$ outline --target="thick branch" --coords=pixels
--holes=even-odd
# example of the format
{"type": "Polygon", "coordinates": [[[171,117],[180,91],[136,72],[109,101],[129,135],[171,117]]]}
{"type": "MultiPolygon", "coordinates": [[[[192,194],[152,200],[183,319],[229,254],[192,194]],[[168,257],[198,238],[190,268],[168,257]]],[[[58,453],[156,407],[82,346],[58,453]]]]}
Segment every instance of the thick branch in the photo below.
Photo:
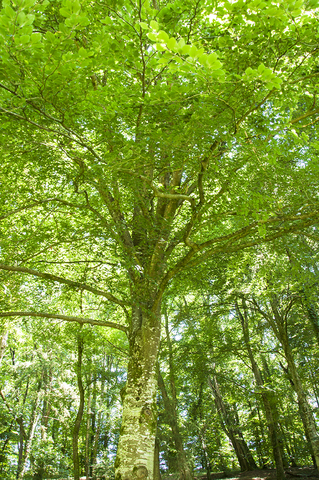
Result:
{"type": "Polygon", "coordinates": [[[84,290],[89,291],[94,294],[102,296],[106,298],[110,301],[123,307],[129,306],[129,303],[123,301],[108,293],[85,284],[78,282],[70,280],[51,274],[37,271],[29,268],[0,264],[0,269],[8,271],[17,272],[25,274],[29,274],[43,279],[60,283],[68,285],[72,287],[77,288],[84,290]]]}
{"type": "Polygon", "coordinates": [[[164,198],[172,200],[186,200],[190,202],[193,207],[195,204],[195,198],[188,195],[180,194],[173,193],[173,194],[168,193],[164,193],[157,189],[153,184],[150,179],[142,175],[138,175],[139,178],[144,181],[148,183],[150,187],[154,192],[156,197],[164,198]]]}
{"type": "Polygon", "coordinates": [[[17,316],[21,317],[25,316],[45,318],[54,319],[58,319],[67,321],[72,322],[76,322],[82,325],[87,324],[95,325],[108,327],[120,330],[127,333],[127,328],[124,326],[116,323],[105,321],[100,321],[88,318],[84,318],[64,315],[47,313],[38,312],[20,311],[22,312],[16,311],[10,312],[0,312],[0,317],[17,317],[17,316]]]}

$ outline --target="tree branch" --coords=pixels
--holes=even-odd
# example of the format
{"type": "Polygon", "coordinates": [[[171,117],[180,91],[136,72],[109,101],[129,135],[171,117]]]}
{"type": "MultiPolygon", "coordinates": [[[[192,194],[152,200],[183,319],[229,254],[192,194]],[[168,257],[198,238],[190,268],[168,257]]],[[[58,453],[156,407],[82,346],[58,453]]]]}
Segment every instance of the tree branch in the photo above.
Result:
{"type": "Polygon", "coordinates": [[[58,319],[70,322],[74,322],[78,323],[82,325],[87,324],[95,325],[108,327],[120,330],[127,334],[127,328],[123,325],[118,324],[113,322],[104,321],[100,321],[88,318],[83,318],[79,317],[56,314],[38,312],[20,311],[13,311],[11,312],[0,312],[0,317],[21,317],[25,316],[45,318],[54,319],[58,319]]]}
{"type": "Polygon", "coordinates": [[[195,248],[191,248],[183,258],[172,268],[166,274],[159,285],[157,295],[154,301],[153,308],[155,311],[166,287],[172,278],[185,269],[197,266],[209,258],[215,255],[225,253],[233,253],[254,246],[270,242],[287,234],[297,232],[305,228],[314,224],[319,216],[319,210],[308,214],[271,218],[266,221],[256,221],[249,225],[231,234],[216,238],[201,244],[195,245],[195,248]],[[275,221],[284,221],[287,220],[304,220],[303,222],[285,227],[280,228],[264,238],[261,237],[237,244],[233,245],[234,242],[246,237],[255,230],[258,224],[264,224],[271,223],[275,221]],[[227,243],[218,247],[216,245],[205,252],[193,259],[196,254],[201,251],[207,246],[224,241],[225,239],[227,243]]]}
{"type": "Polygon", "coordinates": [[[104,297],[110,301],[121,306],[122,307],[129,306],[129,303],[121,300],[117,298],[111,294],[82,283],[66,279],[49,273],[39,272],[39,271],[24,267],[12,266],[0,264],[0,269],[13,272],[17,272],[25,274],[29,274],[43,279],[68,285],[75,288],[79,288],[104,297]]]}

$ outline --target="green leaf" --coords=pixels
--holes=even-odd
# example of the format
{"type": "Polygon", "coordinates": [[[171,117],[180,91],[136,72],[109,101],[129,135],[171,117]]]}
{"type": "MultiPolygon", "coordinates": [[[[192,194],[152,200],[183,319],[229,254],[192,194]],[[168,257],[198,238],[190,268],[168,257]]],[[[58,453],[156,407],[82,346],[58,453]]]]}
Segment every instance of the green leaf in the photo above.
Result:
{"type": "Polygon", "coordinates": [[[181,50],[181,53],[185,54],[189,54],[191,47],[191,45],[187,45],[189,44],[185,45],[184,45],[181,50]]]}
{"type": "Polygon", "coordinates": [[[85,48],[81,47],[78,52],[78,56],[84,58],[86,58],[89,54],[89,53],[85,48]]]}
{"type": "Polygon", "coordinates": [[[158,31],[159,27],[159,25],[156,21],[152,20],[151,19],[150,24],[151,28],[156,31],[158,31]]]}
{"type": "Polygon", "coordinates": [[[166,44],[169,41],[169,37],[167,33],[165,31],[161,30],[158,34],[157,38],[160,40],[163,40],[166,44]]]}
{"type": "Polygon", "coordinates": [[[78,21],[79,25],[83,26],[84,27],[89,25],[90,23],[90,22],[89,18],[85,16],[82,16],[78,18],[78,21]]]}
{"type": "Polygon", "coordinates": [[[211,53],[213,54],[208,55],[207,60],[208,65],[212,70],[216,70],[221,68],[222,64],[217,58],[217,56],[215,53],[211,53]]]}
{"type": "Polygon", "coordinates": [[[214,52],[208,55],[207,56],[207,60],[208,64],[213,64],[218,58],[216,53],[214,52]]]}
{"type": "Polygon", "coordinates": [[[20,12],[17,17],[17,21],[20,26],[23,25],[26,19],[26,14],[24,12],[20,12]]]}
{"type": "Polygon", "coordinates": [[[183,53],[182,51],[184,46],[185,46],[185,40],[182,38],[178,41],[177,46],[178,50],[182,52],[183,53]]]}
{"type": "Polygon", "coordinates": [[[140,22],[139,25],[140,25],[142,29],[146,30],[150,28],[149,27],[145,22],[140,22]]]}
{"type": "Polygon", "coordinates": [[[248,76],[250,76],[254,74],[256,72],[250,67],[249,67],[245,70],[245,74],[248,76]]]}
{"type": "Polygon", "coordinates": [[[258,69],[257,69],[260,74],[264,71],[266,67],[265,66],[262,62],[258,67],[258,69]]]}
{"type": "Polygon", "coordinates": [[[8,18],[13,19],[15,17],[16,13],[11,7],[12,6],[7,5],[4,10],[7,17],[10,17],[8,18]]]}
{"type": "Polygon", "coordinates": [[[168,48],[172,50],[176,49],[177,43],[176,39],[172,37],[173,38],[169,38],[169,39],[166,43],[168,48]]]}
{"type": "Polygon", "coordinates": [[[189,51],[189,55],[193,58],[195,58],[197,55],[198,50],[195,45],[192,45],[189,51]]]}
{"type": "Polygon", "coordinates": [[[41,40],[42,36],[40,32],[36,32],[31,34],[31,42],[32,44],[39,43],[41,40]]]}
{"type": "Polygon", "coordinates": [[[166,46],[162,44],[158,43],[156,43],[156,49],[159,51],[164,51],[166,50],[166,46]]]}
{"type": "Polygon", "coordinates": [[[19,43],[24,45],[30,42],[30,35],[22,35],[19,39],[19,43]]]}
{"type": "Polygon", "coordinates": [[[67,17],[71,16],[72,12],[71,12],[67,9],[63,7],[59,9],[59,11],[62,16],[67,17]]]}
{"type": "Polygon", "coordinates": [[[199,56],[198,60],[201,65],[206,66],[207,64],[207,55],[205,54],[203,54],[199,56]]]}
{"type": "Polygon", "coordinates": [[[101,20],[102,23],[105,24],[112,25],[113,23],[112,19],[108,16],[101,20]]]}
{"type": "Polygon", "coordinates": [[[148,33],[147,34],[148,38],[153,41],[156,42],[157,40],[157,34],[153,33],[154,32],[150,32],[148,33]]]}

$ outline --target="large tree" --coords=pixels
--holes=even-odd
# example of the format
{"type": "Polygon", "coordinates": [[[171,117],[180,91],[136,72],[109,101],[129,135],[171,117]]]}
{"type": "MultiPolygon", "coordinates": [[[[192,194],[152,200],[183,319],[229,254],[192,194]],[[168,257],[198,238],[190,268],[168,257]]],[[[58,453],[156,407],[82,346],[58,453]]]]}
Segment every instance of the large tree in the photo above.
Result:
{"type": "Polygon", "coordinates": [[[222,2],[178,0],[174,1],[84,0],[3,0],[0,21],[1,62],[0,66],[1,158],[1,217],[3,233],[1,253],[5,294],[1,316],[33,316],[99,324],[120,329],[128,335],[130,353],[126,388],[123,394],[123,418],[115,468],[117,479],[152,478],[156,427],[156,364],[160,338],[161,302],[168,284],[185,271],[219,254],[227,254],[306,229],[318,221],[318,169],[315,140],[319,110],[316,101],[318,32],[316,2],[299,0],[222,2]],[[36,300],[23,294],[25,283],[36,292],[36,300]],[[81,308],[76,312],[73,299],[78,297],[81,308]],[[10,289],[19,289],[20,297],[10,295],[10,289]]]}

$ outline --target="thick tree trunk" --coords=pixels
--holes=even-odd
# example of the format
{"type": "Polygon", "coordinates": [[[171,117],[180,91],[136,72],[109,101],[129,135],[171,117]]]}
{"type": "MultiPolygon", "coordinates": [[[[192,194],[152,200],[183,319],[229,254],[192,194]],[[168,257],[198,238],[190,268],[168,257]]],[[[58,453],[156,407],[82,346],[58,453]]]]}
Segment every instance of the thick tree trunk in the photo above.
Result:
{"type": "Polygon", "coordinates": [[[248,320],[246,307],[243,301],[244,312],[243,316],[236,302],[236,309],[242,325],[244,340],[257,386],[260,387],[261,395],[265,413],[270,442],[272,447],[273,454],[276,467],[276,472],[277,480],[285,480],[285,475],[282,454],[279,441],[278,428],[278,420],[277,422],[278,415],[275,404],[268,392],[264,387],[264,382],[261,373],[254,356],[250,343],[248,320]]]}
{"type": "Polygon", "coordinates": [[[154,458],[157,417],[156,400],[157,378],[157,370],[156,366],[160,337],[160,310],[152,314],[141,308],[137,307],[133,309],[132,324],[129,339],[130,350],[126,386],[122,397],[123,401],[123,407],[122,422],[115,466],[115,480],[122,480],[145,479],[154,480],[154,458]]]}
{"type": "Polygon", "coordinates": [[[78,355],[76,367],[77,380],[80,398],[80,402],[73,430],[72,442],[73,458],[74,480],[79,480],[80,476],[80,467],[78,450],[78,446],[79,432],[83,415],[84,407],[84,389],[82,379],[82,368],[83,346],[83,339],[80,333],[77,338],[77,345],[78,355]]]}

